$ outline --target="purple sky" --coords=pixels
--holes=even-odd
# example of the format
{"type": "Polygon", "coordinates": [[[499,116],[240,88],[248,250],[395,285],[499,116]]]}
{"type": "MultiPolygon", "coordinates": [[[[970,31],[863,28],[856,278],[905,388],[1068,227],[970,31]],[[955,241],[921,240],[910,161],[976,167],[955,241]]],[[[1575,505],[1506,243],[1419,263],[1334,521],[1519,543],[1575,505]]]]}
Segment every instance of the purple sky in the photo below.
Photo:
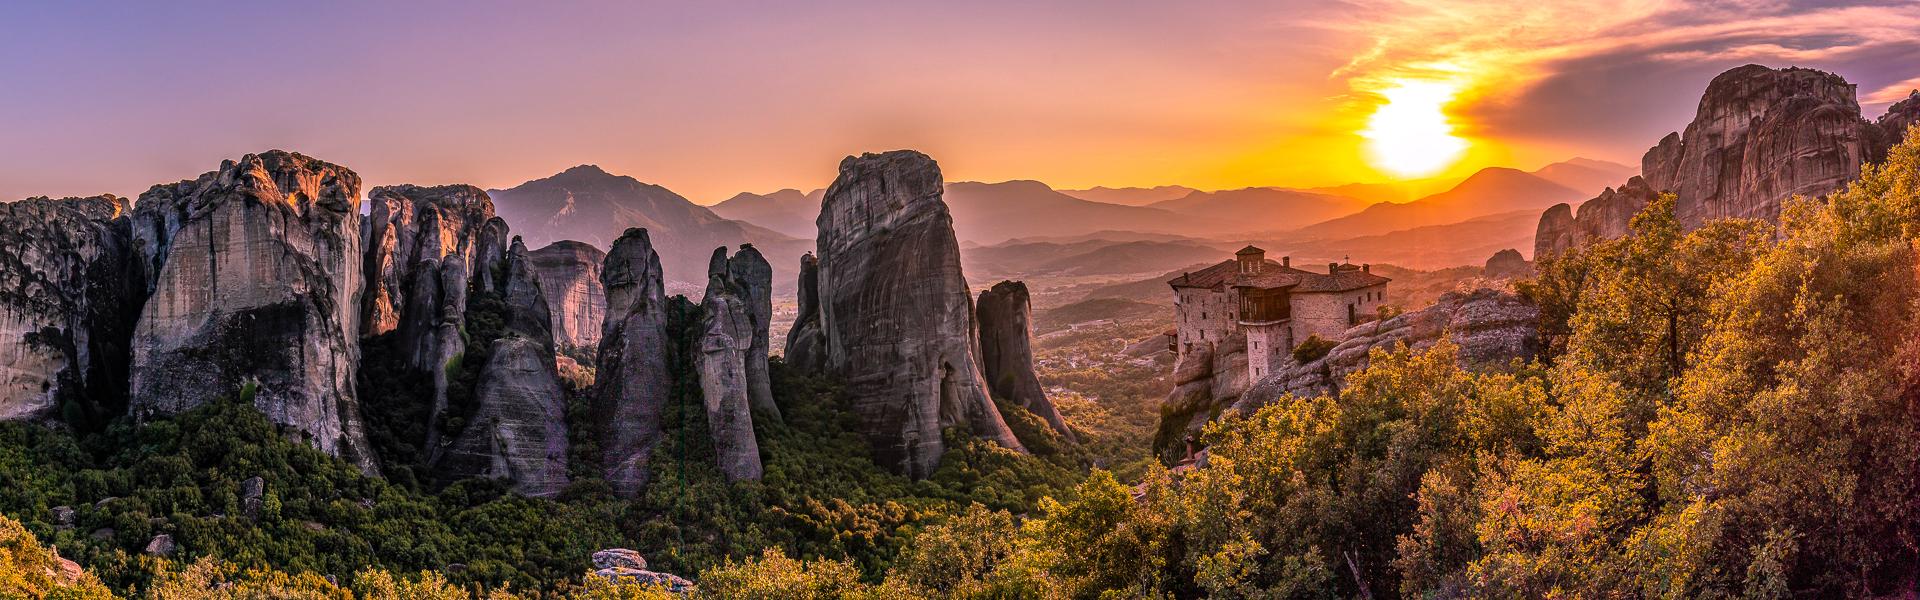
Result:
{"type": "Polygon", "coordinates": [[[705,204],[742,191],[823,187],[843,154],[908,147],[940,158],[950,180],[1040,179],[1061,187],[1183,184],[1209,188],[1324,184],[1386,177],[1364,161],[1356,132],[1392,81],[1441,78],[1462,89],[1446,114],[1473,145],[1453,173],[1493,164],[1532,167],[1578,154],[1634,164],[1645,147],[1685,123],[1710,76],[1738,64],[1799,65],[1835,71],[1859,85],[1871,119],[1900,91],[1920,85],[1920,8],[1908,2],[1861,6],[1795,2],[1443,3],[1362,0],[1345,2],[703,2],[489,3],[483,2],[7,3],[0,12],[0,199],[106,193],[135,196],[152,184],[189,178],[245,153],[273,148],[295,150],[354,168],[372,185],[408,182],[508,186],[587,162],[667,186],[705,204]]]}

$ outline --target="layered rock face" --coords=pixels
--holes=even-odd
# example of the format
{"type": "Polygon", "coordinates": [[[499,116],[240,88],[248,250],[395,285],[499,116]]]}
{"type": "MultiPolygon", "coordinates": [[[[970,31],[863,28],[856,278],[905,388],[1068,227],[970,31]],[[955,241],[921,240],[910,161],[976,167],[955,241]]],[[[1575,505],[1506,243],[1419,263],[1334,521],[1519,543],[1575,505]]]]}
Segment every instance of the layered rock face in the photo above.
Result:
{"type": "Polygon", "coordinates": [[[97,422],[124,411],[130,355],[128,345],[146,289],[132,257],[131,204],[114,196],[56,199],[38,197],[0,205],[0,420],[53,418],[66,407],[67,417],[97,422]]]}
{"type": "Polygon", "coordinates": [[[801,256],[797,288],[797,319],[788,332],[783,356],[786,364],[803,372],[812,373],[822,372],[826,367],[825,335],[820,318],[818,260],[812,253],[801,256]]]}
{"type": "MultiPolygon", "coordinates": [[[[363,335],[376,335],[413,325],[432,324],[434,315],[406,315],[414,291],[442,298],[455,294],[464,297],[465,290],[442,289],[436,284],[442,280],[456,281],[463,289],[474,272],[485,275],[489,288],[493,271],[504,253],[506,225],[496,217],[492,201],[484,191],[468,185],[428,187],[401,185],[374,188],[370,193],[363,266],[367,286],[362,307],[363,335]]],[[[466,306],[444,307],[438,302],[414,302],[418,307],[438,314],[451,307],[456,319],[466,306]]]]}
{"type": "Polygon", "coordinates": [[[751,244],[743,244],[732,257],[728,257],[724,247],[718,248],[710,259],[707,295],[714,295],[717,286],[741,303],[748,321],[751,344],[744,359],[746,371],[746,391],[753,409],[775,419],[781,415],[772,395],[768,362],[770,351],[770,325],[772,317],[772,270],[769,264],[751,244]]]}
{"type": "Polygon", "coordinates": [[[496,282],[506,307],[504,335],[491,342],[486,364],[479,371],[470,412],[460,415],[463,426],[449,444],[429,447],[435,475],[446,482],[473,477],[509,478],[516,492],[531,496],[551,496],[567,485],[567,436],[565,398],[555,364],[550,312],[532,268],[528,250],[519,238],[512,240],[496,282]]]}
{"type": "Polygon", "coordinates": [[[370,336],[393,332],[409,366],[432,378],[434,395],[426,444],[429,456],[436,456],[440,447],[440,424],[448,402],[448,366],[466,349],[465,324],[470,289],[493,289],[495,274],[503,268],[507,227],[496,215],[490,197],[474,186],[458,185],[431,187],[400,185],[375,188],[369,195],[367,245],[362,264],[368,287],[360,309],[365,320],[361,333],[370,336]]]}
{"type": "Polygon", "coordinates": [[[729,262],[724,248],[719,248],[713,256],[709,285],[702,303],[704,315],[699,339],[696,343],[694,362],[702,392],[710,431],[719,468],[730,480],[759,479],[763,473],[753,426],[753,408],[751,404],[749,364],[755,339],[755,327],[752,310],[727,284],[729,262]]]}
{"type": "Polygon", "coordinates": [[[1920,108],[1920,102],[1904,108],[1898,105],[1877,124],[1864,120],[1855,97],[1855,87],[1836,75],[1815,70],[1792,68],[1778,70],[1748,64],[1718,75],[1708,86],[1694,118],[1683,133],[1670,133],[1642,157],[1641,175],[1582,205],[1576,216],[1565,204],[1552,207],[1543,215],[1537,231],[1535,257],[1550,256],[1590,240],[1617,237],[1626,233],[1631,218],[1660,192],[1672,192],[1677,196],[1676,217],[1688,228],[1722,218],[1777,219],[1785,201],[1796,195],[1812,197],[1835,191],[1858,176],[1861,163],[1880,160],[1887,149],[1904,135],[1904,126],[1920,108]]]}
{"type": "Polygon", "coordinates": [[[1433,306],[1382,321],[1363,324],[1347,331],[1346,338],[1323,358],[1305,365],[1293,363],[1256,383],[1231,406],[1242,411],[1256,410],[1287,394],[1308,396],[1336,394],[1348,375],[1366,367],[1373,348],[1395,349],[1401,343],[1414,350],[1428,349],[1444,337],[1458,346],[1461,366],[1479,371],[1506,367],[1515,359],[1526,360],[1536,357],[1545,347],[1538,335],[1539,309],[1513,293],[1481,288],[1471,292],[1448,292],[1433,306]]]}
{"type": "Polygon", "coordinates": [[[371,474],[377,470],[362,428],[353,382],[357,365],[361,280],[359,177],[348,169],[297,154],[273,151],[228,162],[197,179],[153,187],[141,197],[134,213],[134,241],[150,294],[132,339],[131,408],[139,415],[179,413],[221,396],[237,396],[250,389],[254,404],[274,422],[292,427],[317,448],[349,459],[371,474]]]}
{"type": "Polygon", "coordinates": [[[959,249],[942,195],[942,178],[936,162],[919,152],[898,151],[845,158],[825,196],[819,220],[819,306],[827,369],[843,377],[878,464],[913,477],[925,477],[934,471],[945,448],[941,428],[957,425],[1010,448],[1021,448],[990,399],[973,351],[974,328],[971,296],[961,271],[959,249]]]}
{"type": "Polygon", "coordinates": [[[436,475],[448,480],[476,477],[509,478],[516,493],[536,497],[557,495],[567,484],[568,437],[565,421],[565,401],[554,366],[550,348],[529,337],[506,337],[493,341],[489,359],[475,388],[475,408],[462,432],[444,449],[440,450],[434,468],[436,475]]]}
{"type": "Polygon", "coordinates": [[[563,348],[594,349],[598,346],[607,303],[605,291],[600,280],[601,266],[605,259],[606,253],[584,242],[560,241],[532,251],[530,255],[534,271],[545,294],[552,317],[552,332],[556,346],[563,348]]]}
{"type": "Polygon", "coordinates": [[[1186,446],[1185,441],[1198,435],[1202,428],[1219,412],[1237,401],[1251,385],[1245,336],[1227,336],[1218,343],[1198,345],[1178,357],[1173,374],[1173,389],[1161,406],[1160,428],[1156,433],[1155,446],[1168,461],[1179,460],[1186,446]]]}
{"type": "Polygon", "coordinates": [[[1031,345],[1031,305],[1029,292],[1023,282],[1003,281],[980,293],[977,307],[980,357],[986,382],[993,397],[1005,403],[1022,407],[1040,417],[1059,434],[1070,441],[1077,439],[1056,408],[1046,396],[1034,372],[1031,345]]]}
{"type": "Polygon", "coordinates": [[[653,450],[662,437],[660,422],[670,385],[666,355],[669,344],[666,333],[665,293],[659,256],[653,250],[646,229],[629,229],[612,245],[601,274],[608,305],[597,356],[595,411],[603,425],[594,434],[600,441],[606,471],[605,478],[618,494],[632,497],[644,487],[650,476],[648,465],[653,450]]]}

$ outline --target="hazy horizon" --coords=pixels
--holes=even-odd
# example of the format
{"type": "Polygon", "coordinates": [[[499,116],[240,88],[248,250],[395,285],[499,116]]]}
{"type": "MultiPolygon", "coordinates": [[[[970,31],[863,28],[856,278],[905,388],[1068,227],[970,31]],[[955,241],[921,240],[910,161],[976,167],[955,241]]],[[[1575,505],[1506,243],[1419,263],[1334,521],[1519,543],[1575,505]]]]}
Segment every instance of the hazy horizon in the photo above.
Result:
{"type": "Polygon", "coordinates": [[[1919,6],[1810,3],[1731,7],[1713,3],[1645,2],[1596,8],[1573,2],[1448,7],[1368,0],[1331,5],[1076,3],[1052,5],[840,2],[805,6],[699,6],[659,3],[588,7],[556,6],[518,15],[504,5],[236,7],[17,5],[0,8],[15,33],[0,43],[0,77],[14,84],[0,99],[7,132],[0,151],[0,198],[138,193],[153,184],[196,176],[225,159],[273,148],[297,151],[356,169],[370,185],[466,183],[502,189],[585,163],[667,187],[705,206],[744,192],[821,188],[845,154],[913,147],[937,158],[951,181],[1039,180],[1061,189],[1179,185],[1209,190],[1459,177],[1490,165],[1529,168],[1578,156],[1634,165],[1650,141],[1685,124],[1711,75],[1743,63],[1831,70],[1857,84],[1868,119],[1919,83],[1919,6]]]}

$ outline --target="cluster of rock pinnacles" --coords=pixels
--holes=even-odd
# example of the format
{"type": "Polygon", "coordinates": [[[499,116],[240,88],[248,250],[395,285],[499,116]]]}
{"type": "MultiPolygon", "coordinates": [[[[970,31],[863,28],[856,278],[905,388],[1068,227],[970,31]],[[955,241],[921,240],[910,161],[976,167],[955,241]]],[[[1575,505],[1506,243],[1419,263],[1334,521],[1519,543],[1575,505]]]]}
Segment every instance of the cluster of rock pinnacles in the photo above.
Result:
{"type": "MultiPolygon", "coordinates": [[[[271,151],[230,161],[199,178],[154,186],[135,203],[114,197],[27,200],[0,206],[0,315],[0,419],[98,422],[129,411],[139,418],[179,413],[223,397],[247,398],[274,422],[316,448],[349,460],[371,475],[381,471],[362,418],[363,405],[388,399],[359,397],[354,383],[366,340],[378,338],[432,390],[424,462],[436,481],[501,477],[526,496],[554,496],[569,483],[566,383],[585,384],[604,478],[618,494],[633,496],[645,487],[671,395],[670,351],[689,347],[720,471],[733,480],[761,478],[763,472],[754,419],[782,419],[770,381],[773,268],[751,245],[715,250],[692,340],[676,340],[668,331],[669,306],[660,261],[645,229],[630,229],[605,251],[572,241],[530,251],[496,213],[487,193],[473,186],[385,186],[368,191],[364,216],[360,177],[343,167],[291,152],[271,151]],[[482,298],[499,313],[492,340],[475,340],[469,314],[482,298]],[[452,380],[466,359],[483,360],[461,406],[449,405],[452,380]],[[462,427],[437,427],[457,411],[462,427]],[[573,356],[596,363],[587,377],[573,356]]],[[[958,427],[1017,450],[1023,447],[1003,420],[999,405],[1031,410],[1069,440],[1073,436],[1044,394],[1032,370],[1027,292],[1020,283],[1005,282],[982,294],[978,314],[964,279],[938,165],[922,153],[900,151],[846,158],[822,203],[817,255],[801,259],[799,317],[785,344],[787,363],[806,373],[831,373],[845,381],[876,461],[902,474],[924,478],[939,464],[945,428],[958,427]]]]}

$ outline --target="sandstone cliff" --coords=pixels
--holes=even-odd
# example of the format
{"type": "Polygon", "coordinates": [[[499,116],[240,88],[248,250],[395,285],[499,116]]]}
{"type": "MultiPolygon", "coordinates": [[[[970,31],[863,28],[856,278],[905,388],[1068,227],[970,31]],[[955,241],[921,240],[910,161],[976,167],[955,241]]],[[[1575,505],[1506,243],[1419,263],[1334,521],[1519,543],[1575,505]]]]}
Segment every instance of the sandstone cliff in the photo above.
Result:
{"type": "Polygon", "coordinates": [[[936,162],[919,152],[896,151],[845,158],[824,199],[818,225],[820,311],[828,369],[843,378],[879,465],[915,477],[925,477],[934,471],[945,449],[941,428],[958,426],[1010,448],[1021,448],[988,396],[974,352],[974,328],[971,296],[961,271],[959,249],[942,195],[942,178],[936,162]]]}
{"type": "Polygon", "coordinates": [[[648,464],[653,450],[662,437],[660,421],[670,383],[666,358],[667,348],[665,298],[660,259],[653,249],[646,229],[629,229],[614,242],[600,274],[608,305],[598,351],[594,409],[600,428],[593,434],[599,439],[608,483],[622,496],[635,496],[649,480],[648,464]]]}
{"type": "Polygon", "coordinates": [[[0,420],[64,418],[97,424],[124,411],[130,358],[128,344],[146,290],[133,260],[129,202],[113,196],[57,199],[38,197],[0,205],[0,420]]]}
{"type": "Polygon", "coordinates": [[[317,448],[349,459],[369,473],[377,471],[362,428],[353,382],[358,356],[361,279],[359,176],[342,167],[289,152],[273,151],[231,161],[197,179],[156,186],[142,195],[134,213],[134,241],[150,292],[132,339],[131,407],[139,416],[185,411],[217,397],[251,395],[253,403],[273,421],[291,427],[317,448]]]}
{"type": "Polygon", "coordinates": [[[1402,344],[1416,350],[1428,348],[1444,337],[1458,346],[1461,366],[1477,370],[1503,368],[1515,360],[1534,359],[1544,347],[1538,336],[1539,309],[1513,293],[1483,288],[1469,292],[1449,292],[1431,307],[1348,329],[1344,340],[1322,359],[1302,365],[1288,360],[1286,366],[1256,383],[1231,406],[1242,411],[1253,411],[1286,394],[1305,396],[1337,393],[1346,376],[1367,366],[1372,348],[1392,350],[1402,344]]]}
{"type": "Polygon", "coordinates": [[[1676,216],[1689,229],[1719,218],[1777,219],[1785,201],[1796,195],[1811,197],[1832,192],[1858,176],[1861,163],[1879,160],[1904,134],[1904,127],[1920,109],[1920,102],[1898,104],[1876,124],[1863,120],[1853,86],[1835,74],[1800,68],[1775,69],[1748,64],[1718,75],[1709,85],[1684,133],[1670,133],[1642,156],[1641,175],[1581,205],[1576,216],[1568,205],[1556,205],[1543,213],[1536,235],[1535,258],[1555,254],[1590,240],[1623,236],[1632,217],[1659,193],[1672,191],[1677,197],[1676,216]]]}
{"type": "Polygon", "coordinates": [[[541,288],[545,293],[552,316],[552,331],[556,345],[563,349],[594,349],[598,346],[601,327],[606,315],[606,293],[600,281],[601,266],[605,259],[606,253],[584,242],[559,241],[531,252],[532,264],[541,288]]]}
{"type": "Polygon", "coordinates": [[[719,469],[731,480],[759,479],[763,473],[753,426],[749,365],[755,338],[755,326],[752,311],[728,283],[729,262],[724,247],[717,250],[712,259],[709,285],[702,303],[704,315],[693,358],[701,389],[710,432],[719,469]]]}
{"type": "MultiPolygon", "coordinates": [[[[370,193],[363,265],[366,289],[362,305],[363,335],[377,335],[403,327],[409,298],[422,276],[438,281],[454,256],[464,269],[488,274],[503,254],[504,221],[497,221],[490,196],[476,187],[464,185],[429,187],[403,185],[374,188],[370,193]]],[[[423,307],[437,312],[442,307],[430,302],[423,307]]],[[[461,286],[467,285],[466,277],[457,277],[461,286]]],[[[466,308],[462,303],[455,312],[455,317],[466,308]]],[[[437,296],[446,290],[432,290],[437,296]]]]}
{"type": "Polygon", "coordinates": [[[818,259],[809,252],[801,257],[797,286],[797,317],[788,332],[783,356],[787,365],[804,373],[820,373],[826,368],[825,334],[820,318],[818,259]]]}
{"type": "Polygon", "coordinates": [[[1236,334],[1213,344],[1199,344],[1178,357],[1173,374],[1173,389],[1161,406],[1161,419],[1154,446],[1169,461],[1180,459],[1188,438],[1196,436],[1207,423],[1222,410],[1236,402],[1251,384],[1245,336],[1236,334]]]}
{"type": "Polygon", "coordinates": [[[980,356],[985,378],[992,396],[1006,405],[1019,406],[1041,418],[1054,430],[1070,442],[1078,440],[1051,401],[1046,396],[1034,371],[1031,347],[1031,305],[1029,292],[1023,282],[1003,281],[980,293],[977,307],[980,356]]]}

